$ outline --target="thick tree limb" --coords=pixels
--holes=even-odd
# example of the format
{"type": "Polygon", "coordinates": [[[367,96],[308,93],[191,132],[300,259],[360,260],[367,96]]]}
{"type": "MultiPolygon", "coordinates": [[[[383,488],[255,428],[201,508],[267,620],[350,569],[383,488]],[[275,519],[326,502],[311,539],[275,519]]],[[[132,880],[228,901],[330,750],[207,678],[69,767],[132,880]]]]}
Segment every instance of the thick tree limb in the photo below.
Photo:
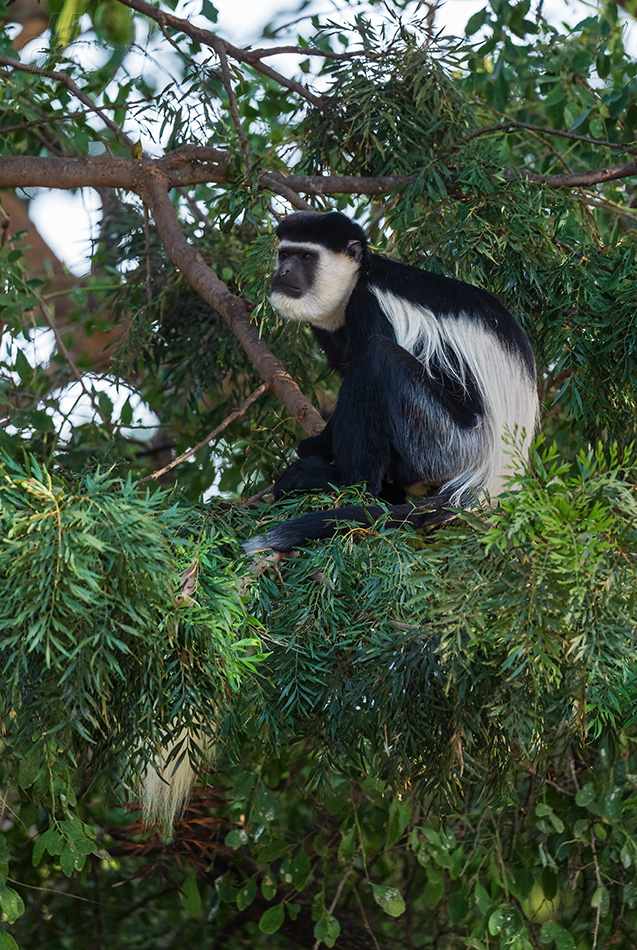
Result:
{"type": "Polygon", "coordinates": [[[418,178],[418,174],[408,175],[363,177],[343,175],[332,175],[328,176],[314,175],[285,175],[275,172],[263,172],[259,179],[264,187],[278,183],[292,189],[296,192],[319,195],[336,194],[358,194],[377,195],[403,188],[418,178]]]}
{"type": "MultiPolygon", "coordinates": [[[[140,192],[146,182],[158,175],[172,188],[204,183],[224,183],[231,180],[231,173],[227,167],[230,156],[221,150],[188,146],[158,159],[133,159],[102,157],[81,158],[14,156],[0,157],[0,188],[39,187],[67,189],[81,187],[113,187],[140,192]]],[[[263,172],[259,177],[260,187],[285,194],[284,188],[296,193],[320,195],[343,194],[380,195],[401,189],[417,179],[417,175],[376,176],[362,177],[342,175],[284,175],[278,172],[263,172]]],[[[637,161],[578,173],[543,176],[527,170],[506,169],[504,173],[507,178],[523,177],[530,181],[555,187],[585,187],[634,176],[637,172],[637,161]]]]}
{"type": "Polygon", "coordinates": [[[258,329],[249,322],[249,313],[245,304],[239,297],[235,297],[185,238],[176,211],[169,198],[169,182],[156,174],[148,177],[145,183],[139,186],[139,193],[148,206],[166,250],[173,262],[182,272],[196,291],[221,315],[237,337],[253,364],[264,380],[268,388],[289,410],[306,432],[316,435],[324,426],[324,421],[318,412],[305,398],[283,364],[259,337],[258,329]]]}
{"type": "MultiPolygon", "coordinates": [[[[158,159],[134,159],[106,157],[102,156],[81,158],[18,156],[0,157],[0,188],[39,187],[67,189],[81,187],[113,187],[139,192],[145,181],[158,174],[168,182],[169,188],[205,183],[222,184],[232,179],[225,163],[232,157],[219,150],[189,146],[158,159]]],[[[377,195],[400,189],[415,180],[419,176],[378,176],[374,177],[303,175],[286,175],[276,172],[264,172],[258,177],[262,187],[280,193],[282,188],[309,194],[323,195],[343,193],[377,195]]]]}

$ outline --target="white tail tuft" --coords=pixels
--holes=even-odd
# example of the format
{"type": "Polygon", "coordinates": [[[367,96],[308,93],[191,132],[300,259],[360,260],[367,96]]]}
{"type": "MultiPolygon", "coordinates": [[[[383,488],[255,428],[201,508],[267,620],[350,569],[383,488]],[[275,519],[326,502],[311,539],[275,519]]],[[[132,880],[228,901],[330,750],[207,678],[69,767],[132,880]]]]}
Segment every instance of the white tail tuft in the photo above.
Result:
{"type": "Polygon", "coordinates": [[[156,765],[148,764],[142,787],[143,818],[148,823],[162,826],[169,833],[176,822],[183,814],[197,775],[191,764],[190,757],[190,748],[194,741],[197,748],[210,753],[214,744],[210,737],[204,737],[198,732],[193,732],[184,728],[179,735],[165,746],[157,757],[156,765]]]}

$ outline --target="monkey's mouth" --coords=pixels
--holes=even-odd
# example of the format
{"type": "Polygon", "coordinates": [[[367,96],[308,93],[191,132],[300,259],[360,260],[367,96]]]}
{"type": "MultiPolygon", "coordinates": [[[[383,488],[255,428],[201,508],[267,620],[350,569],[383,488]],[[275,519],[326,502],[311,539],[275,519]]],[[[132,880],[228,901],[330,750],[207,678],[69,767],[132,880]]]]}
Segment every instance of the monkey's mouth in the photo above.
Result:
{"type": "Polygon", "coordinates": [[[303,289],[296,286],[284,283],[280,281],[273,282],[272,283],[272,291],[273,295],[279,293],[292,298],[297,299],[303,296],[303,289]]]}

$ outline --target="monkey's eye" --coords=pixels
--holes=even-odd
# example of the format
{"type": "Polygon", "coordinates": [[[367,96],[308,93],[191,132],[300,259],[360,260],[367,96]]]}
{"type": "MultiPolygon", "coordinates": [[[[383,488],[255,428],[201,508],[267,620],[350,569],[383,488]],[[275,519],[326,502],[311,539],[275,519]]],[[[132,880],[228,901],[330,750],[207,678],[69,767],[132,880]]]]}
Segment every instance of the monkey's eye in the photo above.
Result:
{"type": "Polygon", "coordinates": [[[279,259],[282,260],[286,259],[288,257],[288,253],[285,251],[279,251],[279,259]]]}
{"type": "Polygon", "coordinates": [[[305,260],[309,260],[312,258],[312,254],[308,252],[304,253],[303,252],[302,259],[305,260]]]}

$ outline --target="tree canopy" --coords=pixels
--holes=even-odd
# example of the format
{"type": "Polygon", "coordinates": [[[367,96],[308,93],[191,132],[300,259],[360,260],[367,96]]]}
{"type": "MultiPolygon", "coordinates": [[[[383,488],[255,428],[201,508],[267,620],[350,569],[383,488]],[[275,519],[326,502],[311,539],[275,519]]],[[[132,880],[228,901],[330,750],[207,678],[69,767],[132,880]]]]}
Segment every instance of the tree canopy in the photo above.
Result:
{"type": "MultiPolygon", "coordinates": [[[[0,948],[215,947],[527,950],[633,950],[637,928],[636,702],[637,258],[637,63],[627,51],[617,7],[610,1],[558,26],[528,1],[493,0],[469,19],[461,36],[448,35],[435,4],[343,0],[337,12],[281,14],[245,49],[217,30],[217,8],[131,0],[0,1],[0,665],[0,911],[0,948]],[[341,210],[364,225],[376,250],[497,293],[528,333],[537,357],[543,429],[517,490],[426,535],[386,526],[350,527],[284,561],[255,561],[242,554],[241,542],[276,521],[335,501],[317,494],[271,505],[267,491],[304,433],[318,433],[339,389],[306,327],[281,323],[268,302],[276,222],[293,209],[341,210]],[[31,224],[27,209],[37,189],[95,189],[102,209],[87,277],[73,278],[31,224]],[[169,748],[169,769],[190,761],[199,783],[173,830],[145,825],[138,811],[143,774],[169,748]]],[[[339,492],[339,503],[362,497],[357,486],[339,492]]]]}

